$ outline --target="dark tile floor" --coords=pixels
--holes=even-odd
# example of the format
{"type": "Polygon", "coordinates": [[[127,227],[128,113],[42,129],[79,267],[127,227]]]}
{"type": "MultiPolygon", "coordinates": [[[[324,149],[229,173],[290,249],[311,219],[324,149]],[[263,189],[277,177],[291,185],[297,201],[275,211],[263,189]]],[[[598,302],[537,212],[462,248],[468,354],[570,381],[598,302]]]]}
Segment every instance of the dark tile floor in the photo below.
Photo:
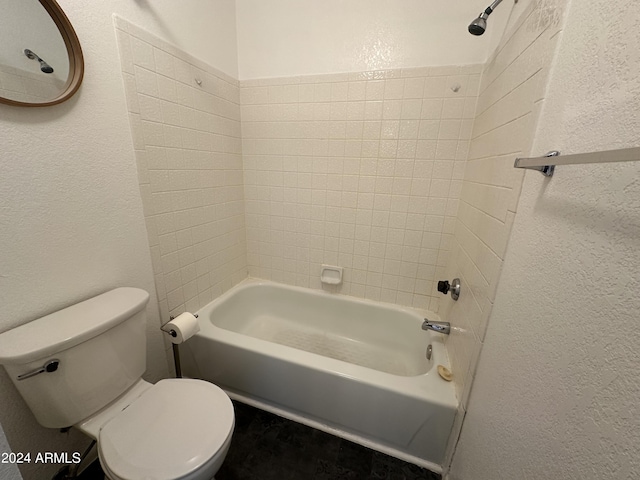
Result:
{"type": "Polygon", "coordinates": [[[236,423],[233,440],[225,462],[216,476],[216,480],[324,480],[351,479],[358,480],[375,479],[398,480],[440,480],[440,475],[348,441],[249,406],[235,401],[236,423]]]}
{"type": "Polygon", "coordinates": [[[82,472],[82,474],[78,476],[78,480],[101,480],[105,479],[104,474],[101,468],[98,460],[94,462],[82,472]]]}
{"type": "MultiPolygon", "coordinates": [[[[395,480],[441,480],[440,475],[359,445],[238,402],[234,402],[236,421],[232,442],[224,464],[216,475],[216,480],[364,480],[372,479],[395,480]]],[[[102,480],[102,473],[96,461],[79,479],[84,480],[102,480]]]]}

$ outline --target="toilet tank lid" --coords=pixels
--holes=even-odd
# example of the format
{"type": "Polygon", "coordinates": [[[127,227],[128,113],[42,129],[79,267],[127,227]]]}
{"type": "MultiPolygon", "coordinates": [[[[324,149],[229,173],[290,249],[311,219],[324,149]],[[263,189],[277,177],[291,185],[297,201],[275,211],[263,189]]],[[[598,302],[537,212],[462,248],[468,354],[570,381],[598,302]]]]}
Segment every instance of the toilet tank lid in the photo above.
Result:
{"type": "Polygon", "coordinates": [[[149,295],[145,290],[128,287],[120,287],[53,313],[0,334],[0,364],[23,364],[49,356],[79,344],[106,331],[142,310],[148,302],[149,295]]]}

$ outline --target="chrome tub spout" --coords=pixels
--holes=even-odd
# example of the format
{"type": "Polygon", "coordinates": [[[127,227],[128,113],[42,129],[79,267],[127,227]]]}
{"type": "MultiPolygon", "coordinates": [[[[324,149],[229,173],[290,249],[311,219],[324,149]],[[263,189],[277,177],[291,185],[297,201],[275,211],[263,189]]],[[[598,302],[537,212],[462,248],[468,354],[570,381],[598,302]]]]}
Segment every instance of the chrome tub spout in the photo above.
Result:
{"type": "Polygon", "coordinates": [[[450,334],[450,322],[444,322],[432,321],[425,319],[422,325],[422,330],[432,330],[446,335],[450,334]]]}

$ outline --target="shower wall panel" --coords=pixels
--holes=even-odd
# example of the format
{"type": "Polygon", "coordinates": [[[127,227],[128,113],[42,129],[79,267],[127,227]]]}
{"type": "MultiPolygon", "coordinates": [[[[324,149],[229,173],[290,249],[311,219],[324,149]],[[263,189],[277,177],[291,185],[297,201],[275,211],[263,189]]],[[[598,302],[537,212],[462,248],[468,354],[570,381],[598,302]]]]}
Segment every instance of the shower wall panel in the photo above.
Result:
{"type": "Polygon", "coordinates": [[[441,313],[454,327],[447,343],[451,354],[458,393],[462,403],[462,408],[466,408],[478,358],[480,353],[517,207],[525,171],[513,168],[515,157],[541,155],[547,152],[531,152],[531,145],[545,93],[545,88],[560,27],[559,15],[550,15],[551,10],[543,3],[533,2],[508,32],[498,49],[484,68],[469,153],[453,237],[451,261],[447,268],[446,277],[461,276],[464,290],[459,302],[443,299],[441,313]]]}
{"type": "Polygon", "coordinates": [[[141,192],[151,251],[157,291],[163,321],[168,321],[168,317],[185,311],[195,311],[246,277],[246,236],[245,231],[239,93],[238,81],[120,18],[116,18],[116,27],[141,192]]]}
{"type": "Polygon", "coordinates": [[[437,311],[439,298],[433,284],[444,272],[450,253],[477,98],[481,66],[469,65],[241,81],[241,94],[248,261],[250,275],[298,286],[321,288],[320,271],[322,263],[346,267],[342,286],[327,289],[355,296],[437,311]]]}

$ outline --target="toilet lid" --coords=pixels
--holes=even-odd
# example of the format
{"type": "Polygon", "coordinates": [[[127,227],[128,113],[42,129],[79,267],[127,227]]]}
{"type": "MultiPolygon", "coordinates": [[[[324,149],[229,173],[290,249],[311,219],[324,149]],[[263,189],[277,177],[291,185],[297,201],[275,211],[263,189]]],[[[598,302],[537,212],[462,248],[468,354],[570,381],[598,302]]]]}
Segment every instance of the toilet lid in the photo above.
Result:
{"type": "Polygon", "coordinates": [[[180,478],[200,468],[218,452],[232,432],[234,424],[233,406],[228,396],[218,387],[205,381],[188,379],[168,379],[161,381],[146,391],[123,411],[107,423],[100,431],[98,438],[100,458],[111,473],[122,479],[151,479],[164,480],[180,478]]]}

